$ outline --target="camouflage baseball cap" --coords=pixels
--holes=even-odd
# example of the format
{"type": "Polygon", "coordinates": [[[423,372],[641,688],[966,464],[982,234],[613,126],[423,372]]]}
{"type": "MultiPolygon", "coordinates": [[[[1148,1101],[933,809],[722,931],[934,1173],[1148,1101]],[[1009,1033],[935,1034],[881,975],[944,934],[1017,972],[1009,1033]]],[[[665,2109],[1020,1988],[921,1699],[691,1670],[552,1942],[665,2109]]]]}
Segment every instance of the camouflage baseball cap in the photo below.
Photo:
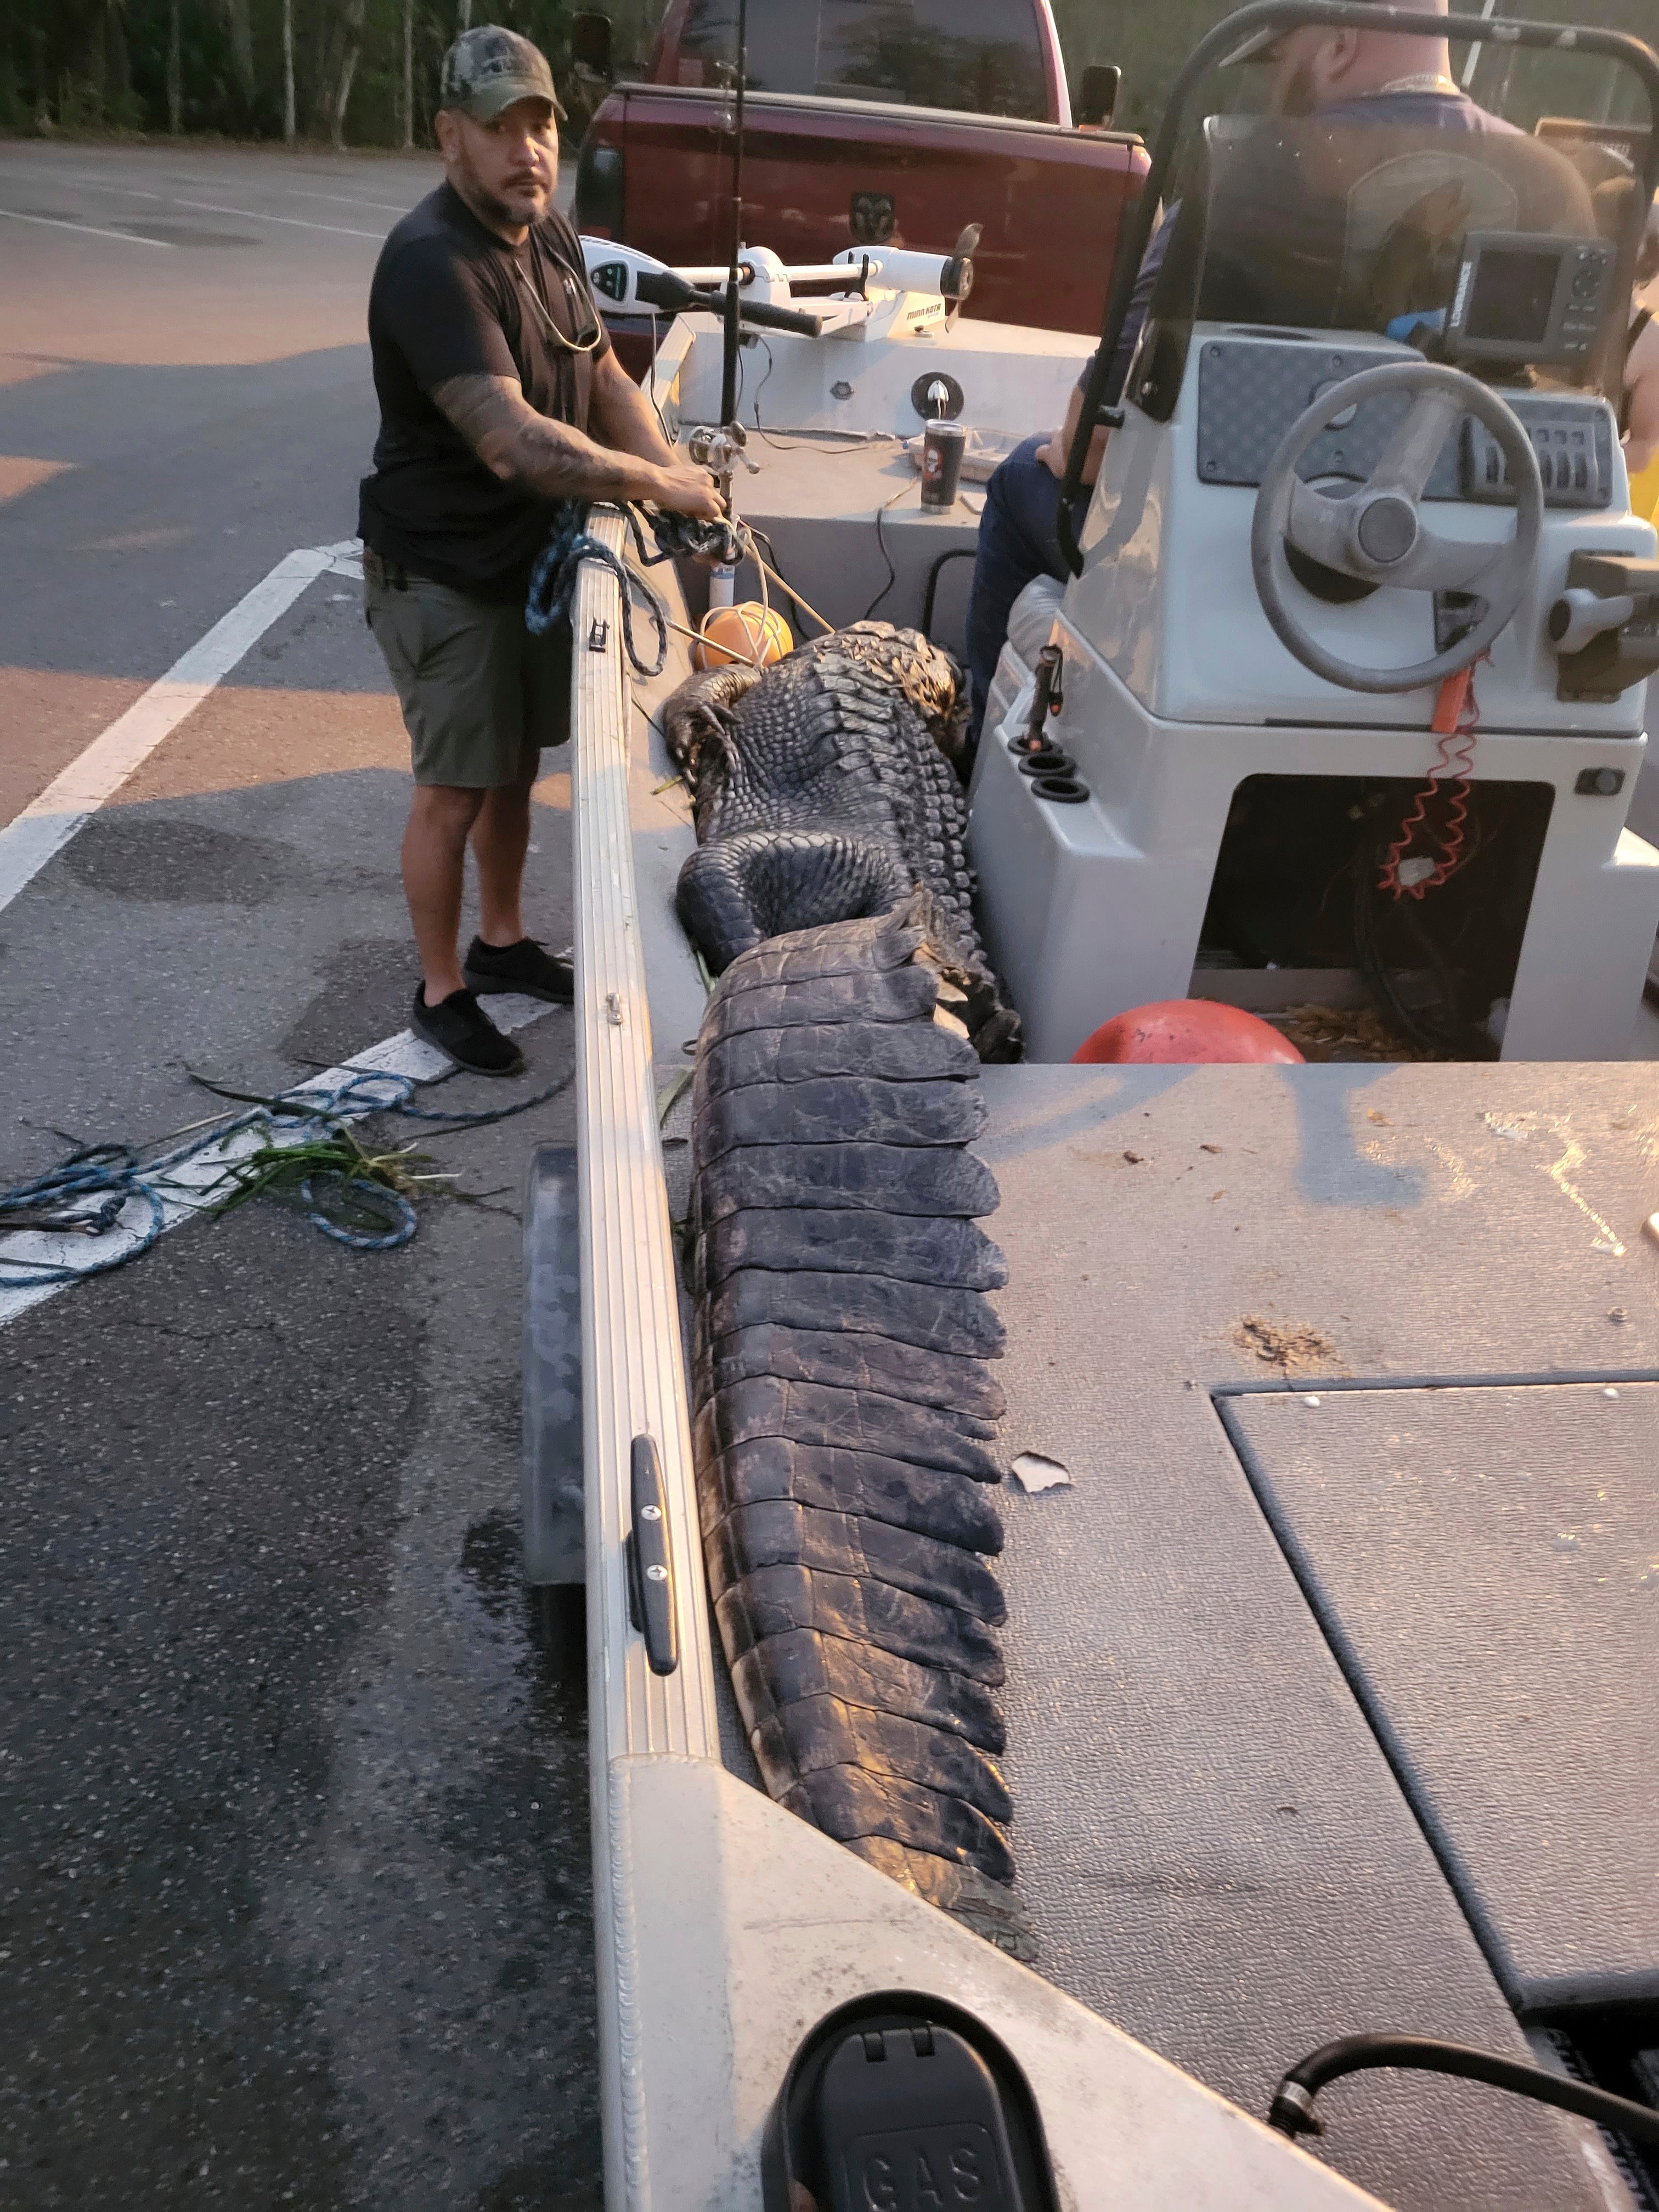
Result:
{"type": "Polygon", "coordinates": [[[567,114],[557,97],[549,64],[539,49],[522,35],[501,26],[485,25],[468,29],[455,40],[443,58],[439,106],[465,112],[480,122],[489,122],[517,100],[532,98],[550,101],[555,114],[562,120],[567,114]]]}

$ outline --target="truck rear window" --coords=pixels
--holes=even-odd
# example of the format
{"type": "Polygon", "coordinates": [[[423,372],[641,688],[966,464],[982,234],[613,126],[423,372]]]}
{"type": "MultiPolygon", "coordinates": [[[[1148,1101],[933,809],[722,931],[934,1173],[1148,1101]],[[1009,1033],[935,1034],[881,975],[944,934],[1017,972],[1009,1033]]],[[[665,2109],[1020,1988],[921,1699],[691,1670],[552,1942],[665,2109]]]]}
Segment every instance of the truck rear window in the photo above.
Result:
{"type": "MultiPolygon", "coordinates": [[[[748,16],[749,87],[751,90],[835,96],[1036,119],[1046,118],[1048,107],[1037,10],[1032,0],[750,0],[748,16]]],[[[709,86],[734,81],[737,0],[693,0],[679,41],[679,82],[709,86]]]]}

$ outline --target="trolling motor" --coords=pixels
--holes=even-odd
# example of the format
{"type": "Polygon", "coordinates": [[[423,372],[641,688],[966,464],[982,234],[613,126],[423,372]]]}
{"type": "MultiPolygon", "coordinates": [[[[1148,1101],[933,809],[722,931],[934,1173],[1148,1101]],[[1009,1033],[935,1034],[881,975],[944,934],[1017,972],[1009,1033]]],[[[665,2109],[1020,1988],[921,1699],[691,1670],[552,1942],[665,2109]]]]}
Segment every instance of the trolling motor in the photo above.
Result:
{"type": "MultiPolygon", "coordinates": [[[[670,315],[685,312],[726,313],[727,271],[679,270],[635,247],[584,236],[582,241],[587,278],[594,291],[617,309],[652,308],[670,315]]],[[[738,312],[740,322],[813,337],[823,335],[823,318],[747,295],[753,269],[739,262],[738,312]]]]}
{"type": "Polygon", "coordinates": [[[763,2147],[763,2198],[765,2212],[927,2212],[972,2206],[974,2212],[1060,2212],[1038,2111],[1023,2073],[999,2040],[969,2014],[941,2001],[909,1992],[871,1996],[842,2008],[818,2025],[797,2052],[767,2124],[763,2147]]]}

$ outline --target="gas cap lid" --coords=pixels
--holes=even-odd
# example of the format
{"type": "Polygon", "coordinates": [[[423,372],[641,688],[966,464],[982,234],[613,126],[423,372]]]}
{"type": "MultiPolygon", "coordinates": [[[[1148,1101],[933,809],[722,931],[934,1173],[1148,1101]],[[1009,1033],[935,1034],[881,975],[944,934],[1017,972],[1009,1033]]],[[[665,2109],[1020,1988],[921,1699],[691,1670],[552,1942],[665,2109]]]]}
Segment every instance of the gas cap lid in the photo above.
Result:
{"type": "Polygon", "coordinates": [[[973,2015],[946,2002],[908,1992],[871,1996],[842,2008],[819,2023],[795,2053],[765,2130],[762,2185],[766,2212],[797,2212],[808,2201],[820,2212],[1056,2212],[1055,2191],[1036,2101],[1020,2069],[1001,2043],[973,2015]]]}
{"type": "Polygon", "coordinates": [[[844,2036],[821,2077],[816,2103],[824,2171],[834,2212],[934,2212],[934,2209],[972,2205],[980,2212],[1019,2212],[1023,2203],[1012,2171],[1012,2152],[994,2081],[986,2063],[951,2029],[922,2021],[910,2027],[858,2029],[844,2036]]]}

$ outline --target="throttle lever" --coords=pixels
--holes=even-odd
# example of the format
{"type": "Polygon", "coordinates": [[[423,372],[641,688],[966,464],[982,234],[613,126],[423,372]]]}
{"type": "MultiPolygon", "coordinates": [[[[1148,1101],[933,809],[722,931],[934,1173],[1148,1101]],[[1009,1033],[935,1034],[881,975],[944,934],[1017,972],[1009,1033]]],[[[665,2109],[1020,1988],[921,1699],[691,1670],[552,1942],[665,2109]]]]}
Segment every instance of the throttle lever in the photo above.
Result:
{"type": "Polygon", "coordinates": [[[1064,703],[1061,687],[1062,649],[1052,642],[1042,647],[1037,659],[1035,689],[1026,732],[1028,738],[1047,744],[1046,726],[1048,716],[1059,714],[1064,703]]]}
{"type": "Polygon", "coordinates": [[[1547,635],[1558,655],[1577,653],[1604,633],[1620,629],[1635,616],[1635,599],[1629,594],[1605,597],[1581,586],[1572,586],[1565,591],[1552,605],[1547,620],[1547,635]]]}

